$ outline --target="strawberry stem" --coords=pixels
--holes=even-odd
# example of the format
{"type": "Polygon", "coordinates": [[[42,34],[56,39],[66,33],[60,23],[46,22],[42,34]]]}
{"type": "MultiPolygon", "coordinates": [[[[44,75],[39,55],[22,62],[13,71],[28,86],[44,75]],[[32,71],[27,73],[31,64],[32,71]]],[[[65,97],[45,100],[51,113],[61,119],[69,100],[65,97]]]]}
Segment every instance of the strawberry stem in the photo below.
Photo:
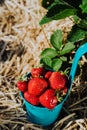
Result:
{"type": "Polygon", "coordinates": [[[26,75],[22,77],[18,77],[18,80],[21,81],[28,81],[28,77],[26,75]]]}

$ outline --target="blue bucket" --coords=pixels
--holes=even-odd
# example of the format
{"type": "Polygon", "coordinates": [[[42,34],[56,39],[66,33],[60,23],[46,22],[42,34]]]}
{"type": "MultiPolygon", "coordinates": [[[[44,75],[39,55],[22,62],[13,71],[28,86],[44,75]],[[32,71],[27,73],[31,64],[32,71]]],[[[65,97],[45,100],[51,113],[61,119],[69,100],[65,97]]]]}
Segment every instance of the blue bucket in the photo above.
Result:
{"type": "MultiPolygon", "coordinates": [[[[47,126],[48,126],[55,122],[58,117],[60,113],[62,108],[63,108],[64,103],[67,99],[70,93],[72,86],[72,85],[76,71],[79,59],[81,58],[81,56],[85,54],[86,52],[87,54],[87,43],[83,44],[81,47],[80,46],[76,52],[76,53],[74,57],[73,63],[71,69],[69,77],[69,85],[68,92],[66,96],[63,101],[54,108],[55,109],[50,110],[47,108],[35,106],[26,101],[23,96],[23,93],[20,92],[20,96],[22,97],[23,101],[23,102],[25,105],[27,112],[29,121],[31,121],[33,123],[41,125],[46,127],[47,126]]],[[[32,75],[30,73],[29,72],[28,76],[32,75]]]]}
{"type": "Polygon", "coordinates": [[[53,109],[51,110],[47,108],[35,106],[26,101],[23,96],[23,93],[20,93],[21,96],[23,100],[26,107],[27,112],[29,121],[33,123],[38,124],[44,126],[48,126],[54,122],[55,122],[59,115],[64,103],[64,100],[63,101],[63,102],[62,102],[53,109]]]}

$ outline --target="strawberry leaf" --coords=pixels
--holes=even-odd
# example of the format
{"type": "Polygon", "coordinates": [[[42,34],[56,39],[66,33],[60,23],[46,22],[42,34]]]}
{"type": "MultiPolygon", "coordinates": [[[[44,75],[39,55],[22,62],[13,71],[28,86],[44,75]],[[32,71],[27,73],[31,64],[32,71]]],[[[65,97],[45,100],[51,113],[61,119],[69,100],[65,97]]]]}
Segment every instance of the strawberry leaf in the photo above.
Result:
{"type": "Polygon", "coordinates": [[[82,29],[78,27],[79,25],[78,26],[76,25],[74,26],[73,27],[68,37],[68,41],[75,43],[76,42],[81,41],[85,39],[85,35],[87,34],[87,31],[82,29]]]}
{"type": "Polygon", "coordinates": [[[56,50],[51,48],[47,48],[43,50],[41,54],[41,58],[50,57],[48,58],[53,58],[58,55],[56,50]]]}
{"type": "Polygon", "coordinates": [[[70,16],[75,15],[77,14],[77,10],[67,3],[62,1],[57,1],[59,2],[54,2],[48,9],[48,11],[46,15],[44,16],[40,22],[40,25],[44,24],[53,20],[56,20],[63,19],[70,16]]]}
{"type": "Polygon", "coordinates": [[[62,102],[63,98],[64,97],[60,96],[60,92],[56,91],[56,95],[58,102],[62,102]]]}
{"type": "Polygon", "coordinates": [[[82,10],[82,13],[87,13],[87,0],[82,0],[82,4],[79,6],[82,10]]]}
{"type": "Polygon", "coordinates": [[[57,58],[55,59],[53,59],[52,63],[52,67],[54,71],[58,71],[61,67],[63,62],[61,59],[57,58]]]}
{"type": "Polygon", "coordinates": [[[76,15],[73,15],[73,19],[75,24],[78,24],[80,22],[80,18],[76,15]]]}
{"type": "Polygon", "coordinates": [[[67,53],[71,52],[71,49],[72,51],[75,47],[75,45],[73,43],[69,42],[67,43],[66,43],[64,47],[60,53],[62,55],[66,54],[67,53]]]}
{"type": "Polygon", "coordinates": [[[64,101],[63,100],[63,97],[59,97],[58,100],[60,102],[64,101]]]}
{"type": "Polygon", "coordinates": [[[67,57],[63,56],[62,56],[59,58],[63,61],[67,61],[67,57]]]}
{"type": "Polygon", "coordinates": [[[87,19],[82,19],[78,25],[78,27],[82,28],[83,29],[87,30],[87,19]]]}
{"type": "Polygon", "coordinates": [[[60,30],[56,30],[51,36],[50,41],[52,45],[56,50],[60,50],[60,49],[62,45],[62,31],[60,30]]]}
{"type": "Polygon", "coordinates": [[[43,64],[45,64],[48,68],[48,66],[51,67],[52,65],[52,61],[50,57],[46,57],[42,59],[43,64]]]}

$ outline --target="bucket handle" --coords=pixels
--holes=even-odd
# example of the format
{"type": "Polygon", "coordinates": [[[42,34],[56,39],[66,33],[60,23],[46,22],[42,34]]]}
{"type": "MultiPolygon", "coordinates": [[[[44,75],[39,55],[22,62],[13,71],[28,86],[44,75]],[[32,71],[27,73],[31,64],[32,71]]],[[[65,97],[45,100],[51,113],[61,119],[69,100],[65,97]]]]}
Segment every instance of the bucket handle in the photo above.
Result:
{"type": "Polygon", "coordinates": [[[69,89],[68,94],[69,94],[72,87],[72,83],[73,83],[76,71],[77,67],[79,61],[83,54],[84,55],[86,52],[87,54],[87,43],[84,43],[84,44],[80,46],[77,50],[75,54],[71,68],[69,76],[69,89]]]}

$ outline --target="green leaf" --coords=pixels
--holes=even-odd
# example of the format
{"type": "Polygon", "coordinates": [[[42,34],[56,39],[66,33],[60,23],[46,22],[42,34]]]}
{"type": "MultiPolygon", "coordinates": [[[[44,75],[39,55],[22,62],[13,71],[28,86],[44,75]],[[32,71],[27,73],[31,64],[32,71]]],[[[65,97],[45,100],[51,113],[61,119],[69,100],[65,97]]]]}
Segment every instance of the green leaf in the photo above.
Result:
{"type": "Polygon", "coordinates": [[[81,3],[79,7],[82,9],[82,13],[87,13],[87,0],[82,0],[82,5],[81,3]]]}
{"type": "Polygon", "coordinates": [[[45,24],[53,20],[52,18],[48,18],[47,16],[44,16],[39,23],[41,25],[45,24]]]}
{"type": "Polygon", "coordinates": [[[56,30],[51,36],[50,41],[52,45],[55,49],[60,50],[62,43],[62,31],[60,30],[56,30]]]}
{"type": "Polygon", "coordinates": [[[67,43],[66,43],[64,47],[60,53],[60,55],[63,55],[67,53],[71,52],[71,49],[72,51],[75,47],[75,45],[73,43],[69,42],[67,43]]]}
{"type": "Polygon", "coordinates": [[[62,56],[59,58],[63,61],[67,61],[67,57],[63,56],[62,56]]]}
{"type": "Polygon", "coordinates": [[[63,4],[54,3],[48,10],[47,14],[44,16],[40,22],[40,25],[44,24],[53,20],[56,20],[63,19],[70,16],[77,14],[76,9],[71,7],[72,6],[70,6],[66,4],[65,5],[63,4]]]}
{"type": "Polygon", "coordinates": [[[53,58],[58,55],[56,50],[51,48],[47,48],[43,50],[41,54],[41,58],[43,58],[48,57],[53,58]]]}
{"type": "Polygon", "coordinates": [[[82,28],[83,29],[87,29],[87,19],[82,19],[78,25],[78,27],[82,28]]]}
{"type": "Polygon", "coordinates": [[[79,9],[79,6],[82,2],[82,0],[63,0],[72,6],[77,9],[79,9]]]}
{"type": "Polygon", "coordinates": [[[73,19],[75,24],[78,24],[80,22],[80,18],[76,15],[73,15],[73,19]]]}
{"type": "Polygon", "coordinates": [[[44,16],[40,22],[39,24],[42,25],[52,21],[53,20],[58,20],[63,19],[67,17],[71,16],[75,14],[75,10],[73,9],[66,9],[64,10],[59,13],[58,13],[52,17],[44,16]]]}
{"type": "Polygon", "coordinates": [[[55,59],[53,59],[52,63],[52,67],[54,71],[58,71],[61,67],[63,62],[62,61],[61,59],[57,58],[55,59]]]}
{"type": "Polygon", "coordinates": [[[42,59],[42,62],[47,66],[51,67],[52,65],[52,61],[50,57],[46,57],[42,59]]]}
{"type": "Polygon", "coordinates": [[[75,25],[75,27],[74,25],[68,37],[68,41],[75,43],[76,42],[84,40],[85,36],[87,33],[87,31],[84,30],[75,25]]]}

